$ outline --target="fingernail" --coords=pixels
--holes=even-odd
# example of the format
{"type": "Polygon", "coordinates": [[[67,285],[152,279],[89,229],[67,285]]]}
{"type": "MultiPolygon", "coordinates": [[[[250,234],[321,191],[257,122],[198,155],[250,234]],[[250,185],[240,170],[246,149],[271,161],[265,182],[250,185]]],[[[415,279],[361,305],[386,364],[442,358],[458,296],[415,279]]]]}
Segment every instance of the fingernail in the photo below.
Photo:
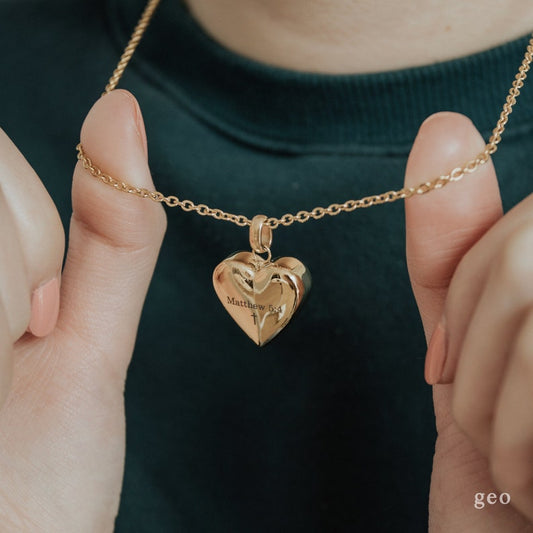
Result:
{"type": "Polygon", "coordinates": [[[424,373],[426,382],[430,385],[437,384],[440,380],[443,373],[446,356],[446,330],[444,316],[439,322],[434,331],[429,343],[425,361],[425,369],[424,373]]]}
{"type": "Polygon", "coordinates": [[[141,110],[137,100],[130,92],[124,89],[115,89],[109,93],[102,96],[102,98],[106,98],[109,94],[120,94],[129,100],[133,107],[134,118],[137,132],[141,141],[146,158],[148,155],[147,139],[146,132],[141,110]]]}
{"type": "Polygon", "coordinates": [[[51,333],[55,327],[58,318],[60,301],[60,287],[59,276],[54,278],[35,289],[32,294],[31,305],[31,317],[28,331],[37,337],[44,337],[51,333]]]}
{"type": "Polygon", "coordinates": [[[145,127],[144,122],[140,108],[138,103],[136,99],[133,99],[134,103],[135,111],[135,119],[138,133],[141,139],[145,155],[148,156],[148,152],[147,139],[145,127]]]}

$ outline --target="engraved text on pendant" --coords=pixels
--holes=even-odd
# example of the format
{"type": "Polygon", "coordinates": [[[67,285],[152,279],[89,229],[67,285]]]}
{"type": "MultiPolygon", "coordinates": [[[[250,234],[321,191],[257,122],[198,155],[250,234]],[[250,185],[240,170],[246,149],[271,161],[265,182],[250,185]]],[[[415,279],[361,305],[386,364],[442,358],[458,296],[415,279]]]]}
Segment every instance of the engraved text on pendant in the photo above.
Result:
{"type": "Polygon", "coordinates": [[[247,335],[259,346],[263,346],[278,334],[288,323],[299,306],[310,287],[310,274],[304,265],[297,259],[290,257],[285,257],[272,261],[265,261],[252,252],[238,252],[225,260],[217,266],[213,274],[213,280],[215,291],[227,311],[247,335]]]}

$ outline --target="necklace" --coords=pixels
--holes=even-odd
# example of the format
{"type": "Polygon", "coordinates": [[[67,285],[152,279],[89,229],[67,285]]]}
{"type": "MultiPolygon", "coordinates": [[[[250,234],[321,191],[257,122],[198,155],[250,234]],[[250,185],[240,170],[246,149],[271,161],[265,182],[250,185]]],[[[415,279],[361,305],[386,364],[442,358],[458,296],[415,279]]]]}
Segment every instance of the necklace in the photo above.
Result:
{"type": "MultiPolygon", "coordinates": [[[[108,175],[95,165],[84,151],[81,143],[77,145],[78,158],[92,176],[115,189],[186,211],[193,211],[200,215],[231,222],[239,226],[248,226],[251,252],[244,251],[233,254],[218,265],[213,272],[213,282],[216,293],[225,309],[246,334],[259,346],[263,346],[276,336],[289,322],[310,289],[311,277],[307,268],[296,258],[284,257],[273,260],[271,251],[272,231],[280,226],[291,226],[294,222],[305,223],[312,219],[318,220],[327,215],[332,216],[428,193],[460,180],[474,172],[496,152],[510,115],[523,86],[533,58],[533,35],[528,44],[524,57],[510,88],[498,120],[490,138],[483,151],[461,166],[455,168],[447,174],[438,176],[414,187],[407,187],[327,206],[285,214],[279,218],[257,215],[252,218],[227,212],[188,200],[182,200],[172,195],[166,196],[160,192],[137,187],[108,175]]],[[[149,0],[120,59],[103,93],[108,93],[115,89],[145,32],[158,5],[161,0],[149,0]]]]}

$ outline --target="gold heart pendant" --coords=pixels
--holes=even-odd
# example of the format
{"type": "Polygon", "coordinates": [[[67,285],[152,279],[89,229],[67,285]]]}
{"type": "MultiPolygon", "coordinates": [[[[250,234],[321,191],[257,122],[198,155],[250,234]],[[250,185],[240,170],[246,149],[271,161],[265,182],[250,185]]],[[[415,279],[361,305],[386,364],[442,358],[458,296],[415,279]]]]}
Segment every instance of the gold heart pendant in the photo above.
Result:
{"type": "Polygon", "coordinates": [[[230,315],[247,335],[259,346],[263,346],[275,337],[288,323],[298,308],[310,286],[310,275],[305,266],[298,260],[292,257],[284,257],[272,262],[263,260],[252,252],[238,252],[225,260],[216,267],[213,276],[214,288],[221,302],[230,315]]]}
{"type": "Polygon", "coordinates": [[[267,216],[258,215],[252,219],[250,231],[250,242],[253,252],[237,252],[226,259],[215,268],[213,275],[214,288],[222,304],[230,315],[247,335],[259,346],[263,346],[275,337],[289,322],[303,300],[311,285],[310,273],[300,261],[292,257],[283,257],[271,262],[270,246],[272,239],[272,229],[266,224],[267,216]],[[259,256],[262,253],[268,253],[266,260],[259,256]]]}

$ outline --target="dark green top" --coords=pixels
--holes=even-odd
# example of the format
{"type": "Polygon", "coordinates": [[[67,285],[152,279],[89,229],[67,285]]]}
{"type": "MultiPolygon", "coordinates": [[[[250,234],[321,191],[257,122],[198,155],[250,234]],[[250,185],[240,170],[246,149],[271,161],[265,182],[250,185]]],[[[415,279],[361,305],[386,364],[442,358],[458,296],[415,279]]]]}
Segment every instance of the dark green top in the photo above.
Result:
{"type": "MultiPolygon", "coordinates": [[[[128,424],[126,470],[117,532],[251,533],[278,532],[426,532],[427,504],[435,432],[430,389],[423,381],[425,344],[405,265],[403,203],[397,203],[275,230],[273,254],[296,256],[310,268],[315,283],[309,298],[291,324],[273,342],[260,350],[243,334],[221,306],[211,286],[212,269],[233,250],[248,249],[247,229],[176,210],[169,211],[168,231],[143,314],[126,390],[128,424]]],[[[177,0],[164,0],[121,84],[137,96],[145,117],[153,177],[159,190],[247,216],[262,213],[275,216],[401,187],[406,159],[419,125],[426,116],[442,109],[466,113],[487,138],[494,125],[527,43],[524,38],[478,55],[425,67],[368,75],[329,76],[297,73],[252,62],[227,51],[205,35],[177,0]]],[[[0,0],[0,123],[36,169],[57,204],[65,224],[70,216],[70,184],[80,126],[86,113],[101,92],[142,9],[145,0],[0,0]]],[[[495,160],[506,209],[530,193],[530,158],[533,148],[533,88],[526,86],[495,160]]]]}

